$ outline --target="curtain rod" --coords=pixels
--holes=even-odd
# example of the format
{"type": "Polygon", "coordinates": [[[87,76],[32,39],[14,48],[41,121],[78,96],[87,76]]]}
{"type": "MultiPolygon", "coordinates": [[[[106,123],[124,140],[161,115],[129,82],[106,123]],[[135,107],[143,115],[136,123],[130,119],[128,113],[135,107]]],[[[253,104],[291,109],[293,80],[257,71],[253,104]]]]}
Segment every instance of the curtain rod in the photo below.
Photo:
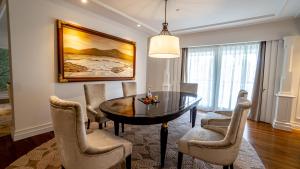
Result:
{"type": "Polygon", "coordinates": [[[233,45],[237,44],[235,45],[239,44],[252,43],[258,43],[263,41],[249,41],[247,42],[239,42],[225,43],[221,44],[223,43],[217,44],[212,44],[206,45],[192,46],[188,46],[183,48],[190,48],[205,47],[216,46],[229,45],[233,45]]]}

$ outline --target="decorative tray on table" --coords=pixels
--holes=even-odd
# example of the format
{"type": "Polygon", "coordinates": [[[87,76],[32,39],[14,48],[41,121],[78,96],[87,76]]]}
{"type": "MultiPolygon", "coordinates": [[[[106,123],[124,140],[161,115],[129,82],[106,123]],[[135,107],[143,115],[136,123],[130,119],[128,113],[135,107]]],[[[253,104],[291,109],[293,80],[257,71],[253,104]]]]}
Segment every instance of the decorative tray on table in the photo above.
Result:
{"type": "Polygon", "coordinates": [[[145,104],[155,104],[160,102],[158,99],[158,97],[154,97],[150,98],[148,97],[144,97],[146,98],[139,98],[137,99],[145,104]]]}

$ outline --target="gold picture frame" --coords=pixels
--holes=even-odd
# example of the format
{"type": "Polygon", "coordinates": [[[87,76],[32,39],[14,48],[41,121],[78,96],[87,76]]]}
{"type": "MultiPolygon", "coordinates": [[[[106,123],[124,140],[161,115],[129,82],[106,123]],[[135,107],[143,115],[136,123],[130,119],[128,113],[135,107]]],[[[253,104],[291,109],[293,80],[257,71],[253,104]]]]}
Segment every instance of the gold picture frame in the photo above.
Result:
{"type": "Polygon", "coordinates": [[[107,34],[59,20],[57,20],[58,57],[58,81],[63,83],[68,82],[97,81],[99,81],[133,80],[135,78],[136,50],[136,42],[131,41],[107,34]]]}

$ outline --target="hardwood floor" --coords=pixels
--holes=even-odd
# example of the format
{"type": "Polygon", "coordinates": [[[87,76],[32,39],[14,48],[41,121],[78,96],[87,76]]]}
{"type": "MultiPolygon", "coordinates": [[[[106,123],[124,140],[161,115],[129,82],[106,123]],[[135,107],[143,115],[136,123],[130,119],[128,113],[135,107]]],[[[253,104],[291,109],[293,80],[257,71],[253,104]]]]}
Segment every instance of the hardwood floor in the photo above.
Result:
{"type": "Polygon", "coordinates": [[[244,137],[253,145],[264,164],[267,169],[300,169],[300,132],[298,131],[288,132],[272,128],[270,124],[260,122],[258,123],[252,121],[248,121],[244,134],[244,137]]]}
{"type": "Polygon", "coordinates": [[[15,142],[12,141],[11,136],[8,136],[0,137],[0,169],[3,169],[20,157],[36,147],[49,140],[53,138],[54,136],[53,132],[50,132],[36,136],[28,138],[15,142]]]}
{"type": "MultiPolygon", "coordinates": [[[[244,134],[244,136],[255,148],[258,154],[262,160],[267,169],[300,169],[300,132],[287,132],[279,130],[273,129],[270,124],[263,123],[259,123],[248,121],[244,134]]],[[[29,151],[54,137],[53,132],[47,133],[29,138],[15,142],[11,141],[10,136],[0,137],[0,169],[3,169],[18,158],[25,154],[29,151]]]]}

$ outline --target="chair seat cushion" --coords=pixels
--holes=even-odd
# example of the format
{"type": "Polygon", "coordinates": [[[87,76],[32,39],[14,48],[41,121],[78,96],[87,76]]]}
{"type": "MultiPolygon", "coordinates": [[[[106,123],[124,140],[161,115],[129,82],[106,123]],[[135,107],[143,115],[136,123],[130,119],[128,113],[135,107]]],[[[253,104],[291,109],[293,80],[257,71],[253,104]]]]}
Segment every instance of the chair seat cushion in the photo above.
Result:
{"type": "Polygon", "coordinates": [[[131,154],[132,152],[132,143],[126,140],[116,136],[103,130],[95,130],[95,131],[87,135],[87,141],[90,146],[95,147],[100,147],[111,146],[121,144],[123,144],[125,148],[125,155],[127,156],[131,154]]]}
{"type": "Polygon", "coordinates": [[[220,134],[222,133],[215,132],[211,130],[206,129],[199,126],[200,127],[195,127],[193,128],[189,131],[181,138],[179,140],[177,144],[178,144],[178,148],[180,152],[184,153],[188,153],[189,151],[188,141],[192,140],[205,141],[217,141],[222,140],[224,139],[224,135],[220,134]]]}
{"type": "Polygon", "coordinates": [[[207,118],[210,119],[230,119],[231,118],[230,114],[229,116],[224,114],[212,112],[208,112],[207,114],[207,118]]]}
{"type": "Polygon", "coordinates": [[[228,116],[225,115],[212,112],[210,112],[206,113],[206,116],[202,119],[201,120],[201,126],[208,125],[224,126],[228,126],[230,122],[231,118],[232,117],[228,116]]]}

